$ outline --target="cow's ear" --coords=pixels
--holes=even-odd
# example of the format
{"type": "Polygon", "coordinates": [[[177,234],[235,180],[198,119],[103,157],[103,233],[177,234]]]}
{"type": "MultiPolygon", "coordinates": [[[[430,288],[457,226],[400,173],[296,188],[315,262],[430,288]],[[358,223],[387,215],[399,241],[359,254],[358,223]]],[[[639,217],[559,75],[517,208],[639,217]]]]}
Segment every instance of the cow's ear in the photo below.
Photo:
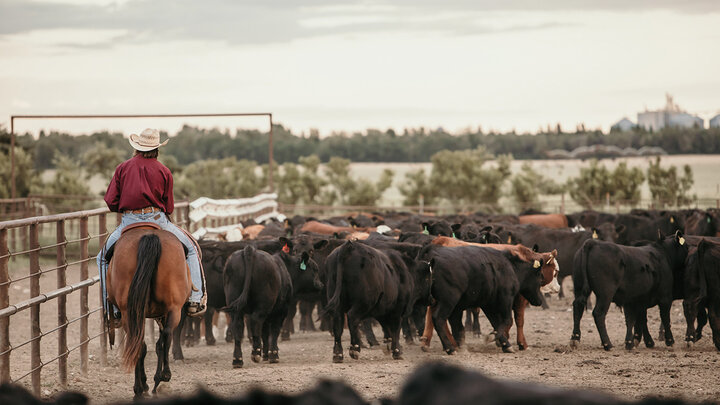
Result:
{"type": "MultiPolygon", "coordinates": [[[[479,236],[473,232],[467,232],[467,235],[468,239],[473,240],[479,236]]],[[[485,236],[483,233],[483,240],[485,236]]]]}
{"type": "Polygon", "coordinates": [[[303,252],[301,255],[302,263],[307,263],[309,261],[310,255],[309,256],[308,252],[303,252]]]}
{"type": "Polygon", "coordinates": [[[481,234],[483,232],[491,232],[493,230],[493,226],[486,226],[480,230],[481,234]]]}
{"type": "Polygon", "coordinates": [[[451,225],[451,229],[455,232],[459,231],[462,226],[461,224],[457,223],[451,225]]]}
{"type": "Polygon", "coordinates": [[[320,239],[322,240],[318,241],[313,245],[314,249],[318,250],[323,248],[324,247],[329,243],[328,240],[324,239],[320,239]]]}
{"type": "Polygon", "coordinates": [[[290,240],[288,238],[284,237],[279,237],[279,242],[284,245],[290,243],[290,240]]]}
{"type": "Polygon", "coordinates": [[[626,229],[625,225],[621,224],[617,225],[616,224],[615,229],[616,233],[619,234],[623,233],[626,229]]]}
{"type": "Polygon", "coordinates": [[[532,248],[533,252],[537,252],[535,253],[539,252],[539,246],[536,244],[534,244],[532,248]]]}

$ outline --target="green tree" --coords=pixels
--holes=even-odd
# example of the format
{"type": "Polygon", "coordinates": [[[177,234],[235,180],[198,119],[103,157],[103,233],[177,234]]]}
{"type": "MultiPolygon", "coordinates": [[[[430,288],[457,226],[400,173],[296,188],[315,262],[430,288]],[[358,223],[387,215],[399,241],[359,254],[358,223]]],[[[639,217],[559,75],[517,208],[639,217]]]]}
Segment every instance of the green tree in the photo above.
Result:
{"type": "Polygon", "coordinates": [[[425,173],[424,169],[419,169],[419,170],[406,173],[405,178],[405,182],[398,187],[401,194],[405,197],[403,203],[404,205],[415,206],[420,204],[420,196],[423,196],[423,203],[427,205],[433,205],[436,203],[437,195],[437,190],[431,186],[428,176],[425,173]]]}
{"type": "MultiPolygon", "coordinates": [[[[32,156],[25,150],[19,147],[15,147],[15,175],[16,197],[26,197],[33,191],[37,190],[41,185],[41,178],[35,170],[32,156]]],[[[0,198],[10,198],[12,193],[11,186],[11,159],[9,149],[0,148],[0,198]]]]}
{"type": "Polygon", "coordinates": [[[74,195],[83,196],[87,196],[91,193],[86,183],[84,174],[80,164],[75,160],[57,151],[52,163],[55,168],[55,174],[52,182],[44,184],[43,191],[44,194],[74,195]]]}
{"type": "Polygon", "coordinates": [[[640,168],[628,168],[627,163],[622,161],[613,172],[612,177],[612,186],[613,192],[611,196],[611,202],[617,202],[623,204],[634,206],[638,204],[641,198],[640,187],[645,180],[645,176],[640,168]]]}
{"type": "Polygon", "coordinates": [[[515,202],[519,211],[530,209],[541,210],[540,195],[548,195],[559,194],[563,192],[563,187],[551,179],[546,178],[533,168],[531,164],[526,162],[522,165],[520,173],[514,175],[510,182],[511,187],[510,192],[511,197],[515,202]]]}
{"type": "Polygon", "coordinates": [[[640,187],[645,179],[642,170],[638,168],[629,169],[626,162],[621,162],[616,169],[612,172],[593,158],[589,166],[580,169],[580,176],[567,180],[567,188],[572,199],[585,208],[589,209],[605,203],[608,196],[610,204],[636,205],[640,199],[640,187]]]}
{"type": "Polygon", "coordinates": [[[189,165],[183,171],[176,182],[176,197],[192,199],[203,196],[213,198],[235,198],[250,197],[259,193],[264,185],[262,177],[256,173],[257,166],[256,162],[245,160],[237,160],[233,157],[222,159],[210,159],[196,162],[189,165]]]}
{"type": "Polygon", "coordinates": [[[484,167],[485,163],[491,160],[493,156],[487,152],[484,147],[479,147],[473,150],[451,151],[445,150],[432,155],[432,171],[430,177],[430,184],[433,189],[442,190],[438,197],[449,201],[455,206],[459,205],[486,204],[488,209],[499,210],[498,203],[502,193],[502,187],[505,180],[510,174],[509,165],[512,157],[502,156],[496,160],[497,167],[484,167]]]}
{"type": "Polygon", "coordinates": [[[124,160],[125,151],[109,147],[100,142],[96,142],[92,147],[84,152],[82,156],[82,160],[84,164],[88,178],[95,174],[99,174],[104,178],[109,180],[112,176],[116,167],[124,160]]]}
{"type": "Polygon", "coordinates": [[[647,170],[648,183],[654,204],[659,207],[672,206],[680,206],[687,205],[698,198],[696,195],[690,195],[690,191],[694,183],[693,173],[689,165],[684,165],[683,169],[684,173],[682,177],[677,174],[677,167],[673,165],[666,169],[660,167],[661,160],[658,156],[654,162],[651,161],[647,170]]]}
{"type": "Polygon", "coordinates": [[[318,203],[321,191],[328,182],[319,175],[320,159],[315,155],[299,158],[299,164],[288,163],[282,164],[282,173],[277,176],[278,180],[278,198],[280,202],[291,204],[313,204],[318,203]]]}
{"type": "Polygon", "coordinates": [[[342,158],[332,157],[330,161],[324,168],[328,186],[323,189],[320,195],[320,201],[324,204],[331,205],[335,203],[342,205],[374,205],[381,197],[384,191],[391,186],[394,175],[393,170],[385,169],[376,183],[371,182],[365,179],[355,179],[350,174],[350,161],[342,158]]]}

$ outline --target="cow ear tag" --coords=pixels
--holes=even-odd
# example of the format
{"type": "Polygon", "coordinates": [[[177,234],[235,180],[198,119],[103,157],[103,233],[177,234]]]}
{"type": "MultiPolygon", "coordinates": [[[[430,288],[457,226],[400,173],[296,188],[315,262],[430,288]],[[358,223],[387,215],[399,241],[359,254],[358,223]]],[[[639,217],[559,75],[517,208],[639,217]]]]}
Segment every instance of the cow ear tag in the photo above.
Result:
{"type": "Polygon", "coordinates": [[[283,252],[287,254],[291,253],[290,252],[289,246],[286,244],[285,244],[282,249],[283,252]]]}
{"type": "Polygon", "coordinates": [[[456,239],[456,236],[454,232],[452,234],[452,238],[455,239],[456,239]]]}
{"type": "Polygon", "coordinates": [[[680,237],[679,239],[679,243],[680,245],[684,245],[685,243],[685,239],[684,237],[680,237]]]}
{"type": "Polygon", "coordinates": [[[305,271],[307,267],[304,261],[302,261],[299,266],[301,270],[305,271]]]}
{"type": "Polygon", "coordinates": [[[674,223],[675,221],[674,217],[671,216],[670,219],[670,223],[674,223]]]}
{"type": "Polygon", "coordinates": [[[598,236],[597,231],[593,230],[592,238],[594,239],[598,239],[598,236]]]}
{"type": "Polygon", "coordinates": [[[707,223],[711,223],[711,218],[709,217],[707,217],[707,223]]]}
{"type": "Polygon", "coordinates": [[[425,226],[422,232],[424,234],[429,235],[429,232],[426,226],[425,226]]]}
{"type": "Polygon", "coordinates": [[[534,262],[533,267],[534,268],[536,269],[540,267],[541,266],[540,262],[536,259],[534,262]]]}

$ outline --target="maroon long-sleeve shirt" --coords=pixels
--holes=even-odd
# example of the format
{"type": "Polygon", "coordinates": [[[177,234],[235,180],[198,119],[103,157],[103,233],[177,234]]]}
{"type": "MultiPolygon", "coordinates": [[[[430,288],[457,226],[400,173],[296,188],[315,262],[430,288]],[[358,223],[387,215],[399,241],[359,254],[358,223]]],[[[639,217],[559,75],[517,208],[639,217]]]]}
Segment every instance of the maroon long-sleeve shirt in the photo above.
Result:
{"type": "Polygon", "coordinates": [[[173,178],[170,170],[154,158],[145,158],[140,155],[137,155],[117,166],[104,198],[109,209],[114,212],[122,212],[128,210],[135,210],[147,207],[158,207],[168,214],[172,213],[174,208],[173,189],[173,178]]]}

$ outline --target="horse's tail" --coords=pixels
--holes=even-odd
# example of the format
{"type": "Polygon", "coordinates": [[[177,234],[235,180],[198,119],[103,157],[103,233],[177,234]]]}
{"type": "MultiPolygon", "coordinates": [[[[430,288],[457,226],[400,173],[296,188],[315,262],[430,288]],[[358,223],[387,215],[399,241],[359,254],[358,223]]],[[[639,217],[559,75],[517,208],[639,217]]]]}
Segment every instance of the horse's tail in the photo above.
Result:
{"type": "Polygon", "coordinates": [[[228,306],[232,311],[239,312],[246,306],[249,294],[253,268],[254,268],[255,256],[256,249],[252,246],[246,246],[242,253],[243,265],[245,273],[244,274],[243,288],[240,296],[229,305],[228,306]]]}
{"type": "Polygon", "coordinates": [[[128,331],[122,357],[123,365],[128,369],[134,367],[138,360],[142,351],[144,340],[145,313],[150,294],[150,288],[157,269],[162,250],[162,246],[159,238],[155,233],[142,235],[139,241],[137,253],[137,266],[129,289],[127,305],[127,319],[128,331]]]}

